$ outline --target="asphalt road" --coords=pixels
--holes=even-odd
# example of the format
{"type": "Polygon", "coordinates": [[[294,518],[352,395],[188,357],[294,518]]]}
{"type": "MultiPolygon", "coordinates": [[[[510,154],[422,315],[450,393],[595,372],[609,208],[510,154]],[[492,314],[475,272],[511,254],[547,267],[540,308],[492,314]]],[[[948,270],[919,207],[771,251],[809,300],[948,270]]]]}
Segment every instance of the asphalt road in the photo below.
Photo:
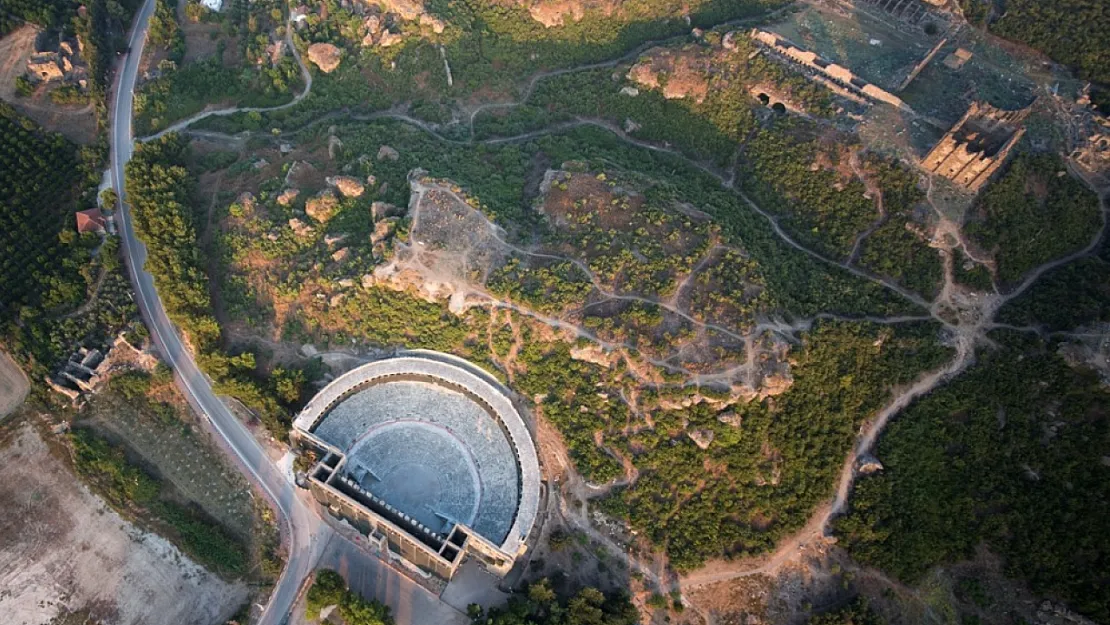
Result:
{"type": "Polygon", "coordinates": [[[370,555],[332,529],[316,512],[309,497],[297,488],[267,456],[259,442],[215,394],[207,377],[200,371],[165,312],[151,275],[144,270],[146,247],[135,237],[123,184],[125,167],[132,155],[134,140],[131,126],[134,89],[154,0],[146,0],[137,15],[129,43],[130,51],[117,71],[111,99],[110,177],[120,199],[117,209],[117,220],[126,261],[136,293],[138,305],[157,349],[174,371],[178,387],[223,443],[223,448],[247,476],[276,506],[288,550],[286,566],[262,612],[258,625],[280,625],[287,623],[302,585],[318,564],[341,570],[355,589],[368,598],[375,598],[392,607],[397,625],[442,625],[465,624],[469,619],[401,572],[370,555]]]}
{"type": "Polygon", "coordinates": [[[278,625],[289,615],[302,581],[310,575],[333,532],[298,495],[298,490],[269,459],[261,446],[247,429],[214,394],[210,383],[183,345],[179,335],[167,316],[151,276],[143,268],[147,256],[145,246],[135,238],[124,190],[124,169],[132,154],[133,143],[131,121],[134,88],[154,0],[146,0],[137,16],[130,40],[130,49],[116,75],[112,113],[110,168],[113,185],[120,197],[117,215],[119,230],[127,263],[138,299],[138,304],[156,346],[166,362],[173,368],[179,386],[193,407],[206,418],[212,429],[221,437],[241,468],[275,505],[280,516],[288,547],[287,564],[263,612],[259,625],[278,625]]]}

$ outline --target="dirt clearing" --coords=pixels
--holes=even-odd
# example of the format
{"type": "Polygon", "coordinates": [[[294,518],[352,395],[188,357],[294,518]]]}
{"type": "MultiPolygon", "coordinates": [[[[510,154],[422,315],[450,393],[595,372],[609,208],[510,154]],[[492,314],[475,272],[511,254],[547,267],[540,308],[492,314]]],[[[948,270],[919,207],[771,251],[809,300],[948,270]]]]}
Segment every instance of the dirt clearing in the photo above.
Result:
{"type": "Polygon", "coordinates": [[[22,404],[29,390],[29,383],[25,375],[15,362],[5,352],[0,352],[0,418],[7,416],[22,404]]]}
{"type": "Polygon", "coordinates": [[[0,457],[0,612],[11,625],[47,624],[58,614],[87,610],[106,622],[151,625],[209,625],[229,619],[248,597],[246,586],[226,583],[188,559],[163,538],[142,531],[123,519],[83,486],[63,462],[53,456],[41,436],[29,424],[6,432],[0,457]]]}
{"type": "Polygon", "coordinates": [[[41,86],[29,97],[17,97],[14,80],[25,73],[27,61],[34,48],[34,42],[38,29],[31,25],[25,25],[0,40],[0,98],[48,130],[60,133],[70,140],[83,144],[90,144],[96,139],[97,121],[95,109],[92,105],[57,105],[50,100],[45,87],[41,86]]]}

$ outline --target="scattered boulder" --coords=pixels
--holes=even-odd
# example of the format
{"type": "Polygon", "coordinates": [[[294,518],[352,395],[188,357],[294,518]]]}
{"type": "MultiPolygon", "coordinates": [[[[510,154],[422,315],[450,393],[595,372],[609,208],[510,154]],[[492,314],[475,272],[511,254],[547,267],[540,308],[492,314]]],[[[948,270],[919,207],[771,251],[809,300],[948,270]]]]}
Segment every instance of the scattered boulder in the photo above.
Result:
{"type": "Polygon", "coordinates": [[[742,424],[742,417],[734,412],[729,412],[718,415],[717,419],[720,422],[738,429],[742,424]]]}
{"type": "Polygon", "coordinates": [[[715,438],[715,434],[712,430],[706,429],[699,429],[687,432],[687,436],[701,449],[703,450],[707,449],[715,438]]]}
{"type": "Polygon", "coordinates": [[[873,474],[882,471],[884,467],[880,461],[875,457],[869,454],[864,455],[859,457],[856,464],[856,469],[858,474],[864,476],[873,474]]]}
{"type": "Polygon", "coordinates": [[[384,145],[380,147],[376,158],[380,161],[384,160],[397,161],[399,158],[399,152],[395,149],[387,145],[384,145]]]}
{"type": "Polygon", "coordinates": [[[628,134],[634,133],[643,127],[630,118],[626,118],[623,128],[624,132],[628,134]]]}
{"type": "Polygon", "coordinates": [[[380,201],[376,201],[372,203],[371,210],[372,216],[375,221],[391,217],[399,217],[405,215],[405,209],[389,203],[380,201]]]}
{"type": "Polygon", "coordinates": [[[288,206],[299,196],[299,189],[293,188],[287,188],[281,192],[281,193],[277,198],[277,203],[282,206],[288,206]]]}
{"type": "Polygon", "coordinates": [[[364,185],[358,179],[348,176],[336,176],[327,178],[327,183],[337,188],[342,195],[346,197],[360,197],[364,191],[364,185]]]}
{"type": "Polygon", "coordinates": [[[361,284],[364,289],[368,289],[373,287],[376,282],[374,275],[370,273],[362,275],[361,284]]]}
{"type": "Polygon", "coordinates": [[[301,220],[296,218],[294,218],[289,220],[288,224],[296,236],[302,238],[306,238],[312,235],[314,231],[313,228],[301,220]]]}
{"type": "Polygon", "coordinates": [[[387,48],[402,42],[403,40],[403,36],[399,34],[387,30],[382,32],[378,40],[378,47],[387,48]]]}
{"type": "Polygon", "coordinates": [[[377,177],[371,174],[367,176],[366,181],[366,186],[371,188],[377,185],[377,177]]]}
{"type": "Polygon", "coordinates": [[[364,30],[367,34],[367,38],[379,33],[382,29],[382,20],[380,15],[370,15],[364,20],[363,25],[364,30]]]}
{"type": "Polygon", "coordinates": [[[343,52],[333,44],[325,43],[314,43],[309,46],[307,51],[309,60],[325,73],[329,73],[335,70],[339,66],[343,52]]]}
{"type": "Polygon", "coordinates": [[[574,359],[599,365],[610,369],[614,364],[620,360],[620,355],[612,351],[607,351],[599,346],[592,344],[588,344],[580,347],[572,347],[570,351],[570,356],[574,359]]]}
{"type": "Polygon", "coordinates": [[[419,19],[419,23],[423,26],[428,26],[437,34],[441,34],[445,29],[445,24],[437,18],[428,14],[422,14],[419,19]]]}
{"type": "Polygon", "coordinates": [[[338,200],[335,195],[330,189],[326,189],[316,196],[308,200],[305,206],[305,210],[308,215],[314,219],[322,223],[326,223],[334,214],[338,206],[338,200]]]}
{"type": "Polygon", "coordinates": [[[415,20],[426,13],[423,0],[377,0],[377,3],[388,13],[395,13],[405,20],[415,20]]]}
{"type": "Polygon", "coordinates": [[[394,217],[379,220],[375,225],[374,230],[370,238],[372,246],[387,240],[396,230],[398,219],[394,217]]]}
{"type": "Polygon", "coordinates": [[[632,97],[636,97],[640,94],[639,89],[631,86],[624,86],[620,91],[621,94],[632,97]]]}
{"type": "Polygon", "coordinates": [[[735,39],[736,35],[736,31],[730,31],[723,36],[722,42],[722,46],[725,50],[732,51],[736,50],[738,46],[735,39]]]}
{"type": "Polygon", "coordinates": [[[346,235],[329,235],[325,237],[325,243],[329,248],[341,242],[346,239],[346,235]]]}
{"type": "Polygon", "coordinates": [[[342,262],[348,258],[350,254],[350,249],[345,247],[338,250],[333,253],[331,257],[334,262],[342,262]]]}

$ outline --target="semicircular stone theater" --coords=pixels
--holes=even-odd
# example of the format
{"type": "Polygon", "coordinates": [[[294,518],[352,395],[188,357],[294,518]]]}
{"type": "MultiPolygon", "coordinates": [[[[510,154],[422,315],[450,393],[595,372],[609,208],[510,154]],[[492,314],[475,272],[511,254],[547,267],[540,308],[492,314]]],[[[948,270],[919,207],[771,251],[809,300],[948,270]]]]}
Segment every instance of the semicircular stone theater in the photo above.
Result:
{"type": "Polygon", "coordinates": [[[346,521],[368,538],[369,544],[412,568],[450,580],[465,557],[474,556],[491,572],[504,577],[524,550],[536,520],[540,495],[540,471],[533,439],[522,417],[500,385],[467,361],[436,352],[414,351],[362,365],[333,380],[308,403],[295,420],[291,436],[297,447],[317,460],[301,482],[332,515],[346,521]]]}

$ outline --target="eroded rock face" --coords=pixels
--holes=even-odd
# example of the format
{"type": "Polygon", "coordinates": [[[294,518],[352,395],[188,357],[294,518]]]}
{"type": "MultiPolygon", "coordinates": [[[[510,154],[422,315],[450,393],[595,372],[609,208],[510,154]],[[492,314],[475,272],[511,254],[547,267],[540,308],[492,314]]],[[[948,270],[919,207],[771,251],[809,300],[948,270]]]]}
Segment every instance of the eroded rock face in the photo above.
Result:
{"type": "Polygon", "coordinates": [[[709,60],[689,50],[655,49],[644,55],[628,72],[628,79],[644,87],[660,90],[666,99],[690,99],[701,103],[707,95],[709,87],[708,80],[709,60]]]}
{"type": "Polygon", "coordinates": [[[335,70],[340,64],[342,56],[342,50],[332,44],[324,43],[314,43],[309,46],[307,51],[309,60],[325,73],[329,73],[335,70]]]}
{"type": "Polygon", "coordinates": [[[299,189],[293,188],[288,188],[283,190],[276,200],[279,205],[284,206],[290,205],[299,195],[299,189]]]}
{"type": "Polygon", "coordinates": [[[334,214],[338,207],[338,201],[333,191],[329,189],[306,201],[305,210],[308,215],[314,219],[322,223],[326,223],[334,214]]]}
{"type": "Polygon", "coordinates": [[[372,246],[383,242],[393,235],[396,229],[398,218],[388,218],[377,222],[370,238],[372,246]]]}
{"type": "Polygon", "coordinates": [[[294,218],[289,220],[288,224],[296,236],[300,238],[306,238],[312,235],[314,231],[314,229],[303,221],[296,218],[294,218]]]}
{"type": "Polygon", "coordinates": [[[704,450],[708,448],[715,438],[715,435],[713,431],[708,429],[700,429],[687,432],[687,436],[701,449],[704,450]]]}
{"type": "Polygon", "coordinates": [[[530,14],[533,19],[548,28],[565,25],[569,21],[580,21],[585,15],[588,10],[598,10],[607,16],[611,15],[621,6],[621,0],[517,0],[518,4],[527,6],[530,14]]]}
{"type": "Polygon", "coordinates": [[[371,209],[372,217],[376,221],[391,217],[399,217],[404,215],[406,211],[404,208],[388,203],[380,201],[376,201],[372,203],[371,209]]]}
{"type": "Polygon", "coordinates": [[[327,183],[337,188],[342,195],[346,197],[359,197],[364,193],[365,187],[358,179],[350,176],[336,176],[327,178],[327,183]]]}
{"type": "Polygon", "coordinates": [[[596,345],[591,344],[583,346],[571,348],[570,355],[573,359],[593,363],[608,368],[612,367],[615,362],[619,361],[620,355],[614,352],[608,351],[596,345]]]}

